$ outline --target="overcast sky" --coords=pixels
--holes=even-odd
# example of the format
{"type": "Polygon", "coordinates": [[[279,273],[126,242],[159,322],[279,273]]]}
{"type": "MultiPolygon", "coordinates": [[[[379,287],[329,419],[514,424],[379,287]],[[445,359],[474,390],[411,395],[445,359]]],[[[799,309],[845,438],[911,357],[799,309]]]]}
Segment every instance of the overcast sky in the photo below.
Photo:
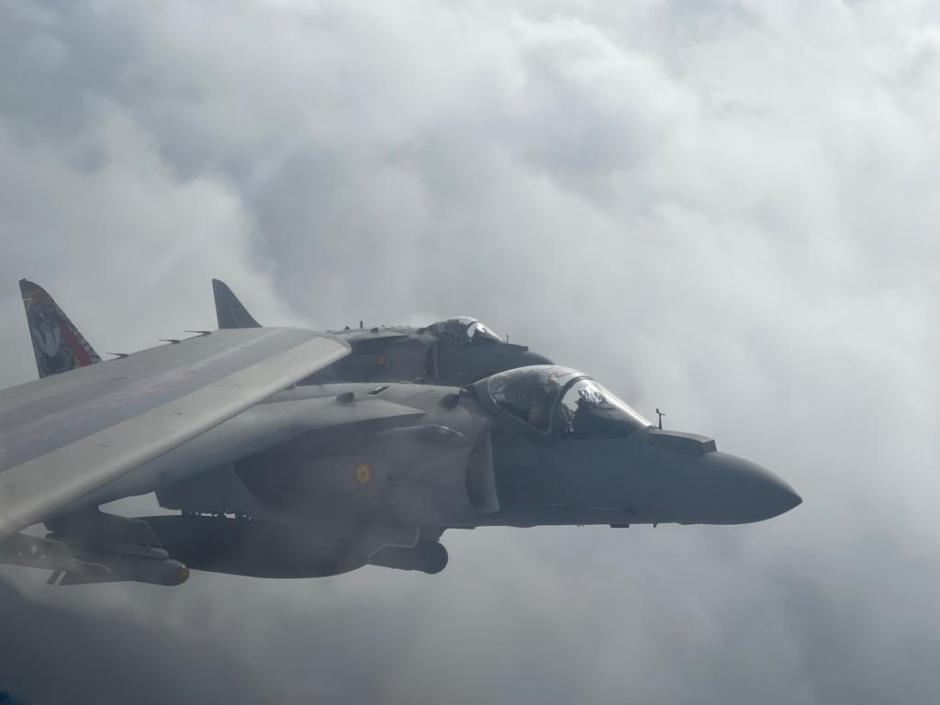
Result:
{"type": "Polygon", "coordinates": [[[253,2],[0,2],[0,386],[36,376],[16,282],[25,275],[46,286],[98,350],[133,351],[214,322],[210,277],[226,279],[261,322],[314,326],[427,322],[468,313],[545,355],[593,374],[648,416],[661,405],[669,427],[712,435],[721,449],[748,457],[783,475],[803,496],[804,505],[768,523],[738,527],[484,529],[443,535],[452,562],[438,577],[369,568],[331,579],[280,582],[197,574],[180,590],[133,585],[48,589],[40,572],[0,570],[0,685],[45,703],[214,702],[431,703],[930,703],[940,694],[940,569],[937,309],[940,302],[940,12],[929,2],[675,0],[671,2],[253,2]]]}

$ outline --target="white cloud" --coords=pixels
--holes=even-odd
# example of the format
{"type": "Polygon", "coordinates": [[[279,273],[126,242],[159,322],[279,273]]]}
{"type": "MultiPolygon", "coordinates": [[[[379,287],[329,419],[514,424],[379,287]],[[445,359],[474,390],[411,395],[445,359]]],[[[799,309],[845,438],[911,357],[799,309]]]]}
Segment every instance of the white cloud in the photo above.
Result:
{"type": "Polygon", "coordinates": [[[781,702],[924,700],[930,688],[929,658],[938,656],[938,609],[922,586],[936,583],[937,411],[938,183],[940,149],[936,11],[919,3],[449,3],[264,3],[243,1],[201,5],[96,2],[40,11],[30,5],[7,5],[0,41],[0,172],[0,272],[11,284],[1,305],[7,384],[31,377],[31,362],[13,281],[24,274],[46,284],[100,349],[128,349],[212,321],[208,277],[226,277],[261,320],[335,326],[360,319],[387,324],[469,312],[562,362],[586,368],[645,411],[664,405],[676,427],[713,434],[722,448],[757,459],[792,480],[807,502],[795,512],[763,526],[720,529],[482,531],[446,537],[453,564],[436,579],[371,570],[314,583],[271,583],[199,576],[183,590],[142,604],[137,586],[45,599],[89,607],[90,619],[158,620],[171,634],[211,633],[239,663],[264,663],[250,678],[288,693],[319,691],[327,701],[495,700],[580,701],[781,702]]]}

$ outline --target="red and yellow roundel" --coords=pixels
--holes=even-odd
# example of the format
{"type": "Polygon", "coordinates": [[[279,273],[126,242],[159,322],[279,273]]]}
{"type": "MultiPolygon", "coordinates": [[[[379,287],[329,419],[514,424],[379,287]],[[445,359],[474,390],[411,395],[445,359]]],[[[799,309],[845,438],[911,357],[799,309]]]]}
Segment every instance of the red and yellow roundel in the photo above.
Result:
{"type": "Polygon", "coordinates": [[[373,473],[370,465],[366,463],[358,464],[354,471],[354,478],[358,485],[368,485],[372,480],[373,473]]]}
{"type": "Polygon", "coordinates": [[[377,366],[381,367],[385,365],[386,361],[386,357],[382,355],[378,355],[375,360],[377,365],[377,366]]]}

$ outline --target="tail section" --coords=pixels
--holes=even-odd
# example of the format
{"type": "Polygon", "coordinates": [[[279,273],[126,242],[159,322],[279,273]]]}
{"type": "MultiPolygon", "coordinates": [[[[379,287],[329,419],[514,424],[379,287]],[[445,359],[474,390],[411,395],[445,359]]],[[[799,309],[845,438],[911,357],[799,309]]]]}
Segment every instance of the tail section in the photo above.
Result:
{"type": "Polygon", "coordinates": [[[40,286],[23,278],[19,283],[24,305],[38,371],[41,378],[100,362],[99,356],[49,294],[40,286]]]}
{"type": "Polygon", "coordinates": [[[218,325],[220,329],[233,328],[248,328],[261,327],[227,285],[221,280],[213,279],[212,282],[218,325]]]}

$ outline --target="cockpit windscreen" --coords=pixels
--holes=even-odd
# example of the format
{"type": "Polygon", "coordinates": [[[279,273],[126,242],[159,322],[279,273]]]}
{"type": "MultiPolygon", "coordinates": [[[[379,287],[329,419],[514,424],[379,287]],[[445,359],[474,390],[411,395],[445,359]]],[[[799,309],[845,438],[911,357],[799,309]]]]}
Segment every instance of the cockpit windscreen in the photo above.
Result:
{"type": "Polygon", "coordinates": [[[487,384],[490,397],[501,410],[543,433],[551,432],[576,438],[604,438],[625,437],[637,429],[651,426],[650,422],[602,385],[577,370],[552,365],[519,368],[491,376],[487,384]]]}
{"type": "Polygon", "coordinates": [[[441,321],[430,326],[430,330],[439,336],[461,344],[489,344],[501,342],[501,338],[491,329],[478,320],[470,317],[462,316],[441,321]]]}
{"type": "Polygon", "coordinates": [[[565,391],[555,412],[558,425],[562,433],[577,438],[614,438],[626,436],[638,429],[650,426],[650,422],[631,407],[593,379],[583,378],[568,387],[565,391]]]}

